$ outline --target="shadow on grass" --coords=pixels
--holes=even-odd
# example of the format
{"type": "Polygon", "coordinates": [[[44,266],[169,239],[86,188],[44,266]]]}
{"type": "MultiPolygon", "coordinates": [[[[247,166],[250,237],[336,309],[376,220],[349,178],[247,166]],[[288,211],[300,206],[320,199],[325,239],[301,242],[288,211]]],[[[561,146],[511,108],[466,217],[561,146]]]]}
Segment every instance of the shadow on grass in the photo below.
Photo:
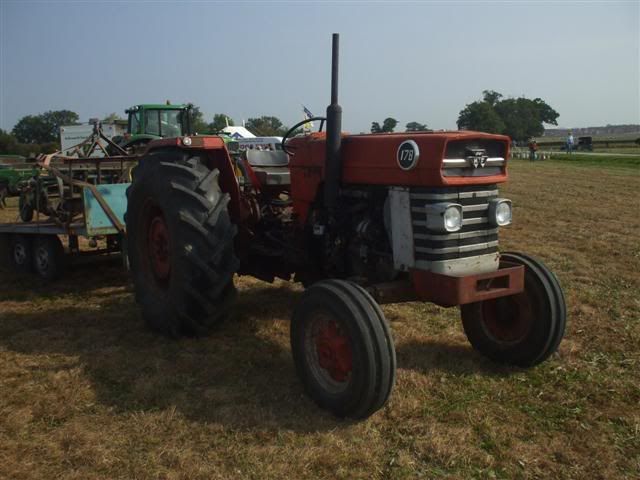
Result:
{"type": "MultiPolygon", "coordinates": [[[[315,432],[349,426],[316,407],[305,395],[294,368],[289,349],[288,322],[292,308],[302,293],[286,284],[276,287],[261,283],[243,285],[231,320],[219,326],[209,338],[172,340],[160,337],[148,331],[134,302],[127,274],[115,264],[98,268],[89,266],[77,267],[62,281],[52,286],[34,285],[30,279],[18,279],[0,292],[0,301],[22,301],[20,307],[0,316],[0,345],[8,350],[36,357],[44,355],[42,371],[63,371],[77,365],[83,369],[82,379],[89,380],[98,402],[121,413],[154,412],[174,408],[192,422],[219,424],[235,429],[287,429],[300,432],[315,432]]],[[[429,341],[403,343],[397,346],[399,367],[429,373],[443,371],[459,375],[474,374],[507,375],[515,370],[495,365],[484,359],[469,347],[429,341]]],[[[34,370],[41,369],[37,360],[34,370]]]]}
{"type": "Polygon", "coordinates": [[[130,288],[130,281],[127,273],[121,265],[119,259],[111,258],[109,259],[101,259],[93,263],[81,263],[68,266],[61,279],[53,282],[46,282],[35,274],[17,274],[5,267],[0,270],[0,301],[31,302],[43,298],[49,299],[62,297],[70,295],[96,294],[95,290],[117,287],[123,287],[130,288]]]}
{"type": "MultiPolygon", "coordinates": [[[[233,319],[219,326],[209,338],[172,340],[157,336],[146,329],[129,288],[119,288],[111,297],[98,289],[126,284],[129,280],[118,270],[106,270],[90,278],[81,272],[75,272],[54,288],[59,295],[69,295],[69,302],[61,308],[56,301],[44,307],[31,297],[34,309],[2,314],[0,322],[0,345],[7,350],[37,357],[43,354],[43,371],[57,370],[61,372],[70,368],[70,357],[75,357],[71,364],[84,370],[78,382],[88,379],[98,402],[121,413],[154,412],[174,408],[190,421],[219,424],[235,429],[288,429],[300,432],[313,432],[339,428],[349,425],[320,410],[305,395],[295,372],[288,345],[288,321],[290,311],[300,292],[286,287],[275,288],[262,284],[247,287],[239,295],[233,319]]],[[[11,296],[11,292],[4,292],[4,300],[11,296]]]]}
{"type": "Polygon", "coordinates": [[[456,375],[465,375],[476,374],[505,377],[523,370],[519,368],[500,365],[492,362],[478,353],[469,345],[460,345],[429,340],[427,341],[413,341],[405,342],[396,346],[398,367],[419,371],[426,374],[434,372],[444,372],[456,375]]]}

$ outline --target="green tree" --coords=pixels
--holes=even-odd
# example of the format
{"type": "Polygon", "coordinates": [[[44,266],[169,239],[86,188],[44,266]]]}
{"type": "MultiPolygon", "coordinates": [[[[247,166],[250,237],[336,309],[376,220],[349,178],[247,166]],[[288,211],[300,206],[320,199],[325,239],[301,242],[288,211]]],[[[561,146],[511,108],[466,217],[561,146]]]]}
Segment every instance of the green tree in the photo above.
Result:
{"type": "Polygon", "coordinates": [[[0,154],[17,154],[17,141],[15,137],[9,133],[1,129],[0,130],[0,154]]]}
{"type": "Polygon", "coordinates": [[[101,121],[104,123],[113,123],[116,121],[120,121],[124,120],[121,116],[114,112],[106,116],[101,121]]]}
{"type": "Polygon", "coordinates": [[[193,133],[203,134],[207,134],[212,133],[210,129],[210,125],[204,120],[204,115],[201,111],[199,107],[193,106],[191,110],[191,125],[193,133]]]}
{"type": "Polygon", "coordinates": [[[530,138],[542,135],[544,131],[544,124],[557,125],[557,119],[560,115],[556,111],[540,98],[528,99],[524,97],[504,99],[500,93],[486,89],[483,93],[483,100],[468,104],[459,114],[457,124],[460,129],[476,130],[492,133],[500,133],[505,134],[518,141],[525,141],[530,138]]]}
{"type": "Polygon", "coordinates": [[[429,131],[427,124],[423,124],[416,122],[410,122],[406,124],[405,131],[408,132],[429,131]]]}
{"type": "Polygon", "coordinates": [[[396,119],[389,117],[383,121],[382,130],[384,132],[393,132],[398,123],[396,119]]]}
{"type": "Polygon", "coordinates": [[[539,136],[544,132],[544,128],[539,118],[538,113],[531,101],[523,98],[507,99],[494,106],[496,113],[503,119],[505,126],[504,133],[517,140],[525,140],[531,137],[539,136]]]}
{"type": "Polygon", "coordinates": [[[372,122],[371,133],[389,133],[393,132],[399,121],[391,117],[387,117],[383,122],[382,126],[377,122],[372,122]]]}
{"type": "Polygon", "coordinates": [[[78,115],[74,112],[66,110],[61,110],[57,111],[48,111],[39,115],[28,115],[19,120],[12,130],[13,134],[20,143],[36,144],[56,142],[59,136],[59,127],[66,125],[73,125],[77,124],[79,119],[78,115]]]}
{"type": "Polygon", "coordinates": [[[262,116],[258,118],[249,118],[245,125],[247,129],[257,136],[283,136],[286,131],[288,130],[277,117],[269,116],[262,116]]]}
{"type": "Polygon", "coordinates": [[[44,120],[41,115],[27,115],[19,120],[17,124],[13,127],[12,133],[20,143],[31,144],[41,143],[51,141],[52,134],[49,127],[44,120]]]}
{"type": "Polygon", "coordinates": [[[500,100],[503,96],[503,95],[499,93],[492,90],[485,90],[481,93],[483,93],[483,99],[484,101],[492,106],[495,106],[500,100]]]}
{"type": "Polygon", "coordinates": [[[227,115],[223,113],[214,114],[212,123],[209,124],[209,129],[213,132],[221,132],[227,125],[232,126],[234,125],[233,119],[227,115]]]}
{"type": "Polygon", "coordinates": [[[505,129],[505,125],[502,119],[491,105],[484,101],[478,101],[467,105],[459,114],[457,124],[459,129],[481,131],[489,133],[503,133],[505,129]]]}

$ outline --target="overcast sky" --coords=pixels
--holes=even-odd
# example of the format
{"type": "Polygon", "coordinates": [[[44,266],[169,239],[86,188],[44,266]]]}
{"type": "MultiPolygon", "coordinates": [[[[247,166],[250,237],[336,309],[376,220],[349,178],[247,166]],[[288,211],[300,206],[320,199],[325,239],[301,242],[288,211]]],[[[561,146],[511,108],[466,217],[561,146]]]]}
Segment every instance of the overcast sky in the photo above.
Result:
{"type": "Polygon", "coordinates": [[[393,116],[403,125],[411,120],[426,123],[432,128],[454,128],[459,111],[488,88],[509,96],[541,97],[560,113],[559,126],[577,127],[640,122],[640,2],[385,2],[96,2],[39,2],[0,0],[0,128],[9,129],[23,116],[61,108],[76,111],[83,121],[114,112],[124,115],[124,109],[137,103],[194,102],[208,117],[224,111],[238,122],[258,115],[275,115],[289,126],[302,118],[301,103],[316,115],[323,115],[329,98],[331,32],[341,33],[340,102],[344,109],[343,128],[351,132],[368,131],[372,122],[393,116]]]}

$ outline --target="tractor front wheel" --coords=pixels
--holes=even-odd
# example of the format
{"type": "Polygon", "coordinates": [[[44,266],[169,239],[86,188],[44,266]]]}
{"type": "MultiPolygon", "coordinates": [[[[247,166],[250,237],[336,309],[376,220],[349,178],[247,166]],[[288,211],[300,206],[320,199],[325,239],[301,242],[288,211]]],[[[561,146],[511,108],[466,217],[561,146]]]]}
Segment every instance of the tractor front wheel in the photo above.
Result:
{"type": "Polygon", "coordinates": [[[132,184],[127,191],[128,209],[125,217],[128,235],[128,256],[135,288],[136,300],[142,308],[143,317],[150,328],[168,336],[199,336],[207,334],[214,324],[226,317],[235,294],[233,276],[239,264],[233,249],[236,230],[227,211],[229,196],[221,191],[218,181],[218,170],[209,170],[196,155],[191,157],[179,150],[152,153],[142,158],[133,172],[132,184]]]}
{"type": "Polygon", "coordinates": [[[556,351],[563,337],[566,323],[566,307],[563,292],[555,275],[540,261],[527,255],[516,253],[503,253],[500,258],[525,267],[525,280],[524,291],[518,294],[461,306],[462,323],[467,337],[473,347],[487,357],[498,363],[529,367],[539,364],[556,351]]]}
{"type": "Polygon", "coordinates": [[[383,312],[370,295],[362,288],[354,283],[342,280],[327,280],[316,283],[306,290],[294,311],[291,326],[291,348],[297,371],[309,396],[321,407],[330,411],[338,416],[359,419],[367,418],[383,406],[387,401],[395,381],[396,361],[394,343],[383,312]]]}

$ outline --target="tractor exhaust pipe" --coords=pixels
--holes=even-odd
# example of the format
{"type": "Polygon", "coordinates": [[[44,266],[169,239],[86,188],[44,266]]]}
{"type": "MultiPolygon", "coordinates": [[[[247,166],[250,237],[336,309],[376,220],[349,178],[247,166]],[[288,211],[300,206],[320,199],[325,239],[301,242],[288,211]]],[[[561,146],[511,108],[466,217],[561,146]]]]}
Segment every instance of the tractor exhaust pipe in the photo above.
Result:
{"type": "Polygon", "coordinates": [[[325,206],[332,211],[336,207],[341,179],[342,164],[341,157],[341,129],[342,109],[338,102],[338,78],[339,56],[339,34],[335,32],[332,36],[332,57],[331,80],[331,104],[327,107],[326,114],[327,121],[326,130],[326,145],[325,178],[324,194],[325,206]]]}

